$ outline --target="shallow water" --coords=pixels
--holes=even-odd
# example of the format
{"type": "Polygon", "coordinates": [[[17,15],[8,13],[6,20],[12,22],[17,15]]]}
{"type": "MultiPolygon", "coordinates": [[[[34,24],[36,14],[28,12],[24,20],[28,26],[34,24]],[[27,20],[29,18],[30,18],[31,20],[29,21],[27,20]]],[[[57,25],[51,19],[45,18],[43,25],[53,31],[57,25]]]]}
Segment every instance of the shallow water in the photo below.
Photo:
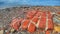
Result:
{"type": "Polygon", "coordinates": [[[0,0],[0,8],[4,8],[8,7],[19,6],[23,5],[24,7],[24,5],[33,6],[60,6],[60,0],[0,0]]]}

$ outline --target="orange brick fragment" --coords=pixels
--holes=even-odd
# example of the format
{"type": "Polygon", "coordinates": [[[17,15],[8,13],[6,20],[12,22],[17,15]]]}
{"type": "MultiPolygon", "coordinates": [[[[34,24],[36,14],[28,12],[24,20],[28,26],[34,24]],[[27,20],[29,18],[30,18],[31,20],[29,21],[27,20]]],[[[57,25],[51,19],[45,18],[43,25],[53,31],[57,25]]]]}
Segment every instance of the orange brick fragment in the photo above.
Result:
{"type": "Polygon", "coordinates": [[[26,20],[21,24],[22,26],[20,27],[24,30],[27,29],[27,28],[29,24],[29,20],[28,19],[24,19],[26,20]]]}
{"type": "Polygon", "coordinates": [[[34,24],[30,23],[30,25],[28,27],[28,32],[32,32],[31,33],[35,31],[36,28],[34,24]]]}
{"type": "Polygon", "coordinates": [[[35,16],[36,17],[40,17],[41,13],[42,12],[38,11],[35,16]]]}
{"type": "Polygon", "coordinates": [[[52,29],[51,30],[55,27],[54,26],[52,19],[49,19],[48,22],[48,29],[52,29]]]}
{"type": "Polygon", "coordinates": [[[26,16],[28,17],[26,18],[32,19],[37,12],[38,11],[32,10],[28,12],[26,16]]]}
{"type": "Polygon", "coordinates": [[[50,34],[53,33],[49,30],[47,30],[45,34],[50,34]]]}
{"type": "Polygon", "coordinates": [[[10,25],[10,26],[16,30],[18,30],[21,24],[21,21],[24,19],[20,19],[17,18],[13,19],[10,25]]]}
{"type": "Polygon", "coordinates": [[[41,18],[39,25],[39,29],[40,28],[44,29],[46,26],[46,18],[41,18]]]}
{"type": "Polygon", "coordinates": [[[37,24],[38,18],[39,17],[33,17],[32,21],[36,23],[34,24],[37,24]]]}

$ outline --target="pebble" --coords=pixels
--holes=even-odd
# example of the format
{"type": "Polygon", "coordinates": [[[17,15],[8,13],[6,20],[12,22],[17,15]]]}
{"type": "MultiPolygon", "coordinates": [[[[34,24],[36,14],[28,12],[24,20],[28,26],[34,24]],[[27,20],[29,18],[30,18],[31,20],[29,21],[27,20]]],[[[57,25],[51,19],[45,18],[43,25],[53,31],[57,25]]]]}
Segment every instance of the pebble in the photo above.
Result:
{"type": "Polygon", "coordinates": [[[4,31],[2,30],[1,29],[0,34],[3,34],[4,31]]]}

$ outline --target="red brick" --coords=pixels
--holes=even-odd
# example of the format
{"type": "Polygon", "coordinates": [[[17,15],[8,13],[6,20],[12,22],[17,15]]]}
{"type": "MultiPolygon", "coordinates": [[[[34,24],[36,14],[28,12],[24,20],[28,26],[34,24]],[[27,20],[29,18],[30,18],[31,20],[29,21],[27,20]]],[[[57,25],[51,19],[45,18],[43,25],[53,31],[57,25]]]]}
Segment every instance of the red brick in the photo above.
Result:
{"type": "Polygon", "coordinates": [[[28,32],[32,32],[31,33],[35,31],[36,28],[34,24],[30,23],[29,27],[28,28],[28,32]]]}
{"type": "Polygon", "coordinates": [[[27,29],[29,22],[29,20],[28,19],[24,19],[26,20],[21,24],[22,26],[20,27],[24,30],[27,29]]]}

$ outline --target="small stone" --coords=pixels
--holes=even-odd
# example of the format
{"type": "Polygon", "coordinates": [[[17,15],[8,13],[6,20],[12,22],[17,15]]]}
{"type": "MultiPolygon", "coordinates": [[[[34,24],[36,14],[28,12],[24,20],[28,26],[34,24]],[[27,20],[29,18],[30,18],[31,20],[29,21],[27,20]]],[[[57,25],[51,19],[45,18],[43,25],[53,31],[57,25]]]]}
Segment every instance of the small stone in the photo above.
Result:
{"type": "Polygon", "coordinates": [[[12,28],[11,31],[12,32],[16,31],[12,28]]]}
{"type": "Polygon", "coordinates": [[[16,33],[19,34],[23,34],[20,32],[16,33]]]}
{"type": "Polygon", "coordinates": [[[2,31],[1,29],[0,34],[3,34],[3,30],[2,31]]]}
{"type": "Polygon", "coordinates": [[[59,19],[60,21],[60,18],[58,18],[59,19]]]}

